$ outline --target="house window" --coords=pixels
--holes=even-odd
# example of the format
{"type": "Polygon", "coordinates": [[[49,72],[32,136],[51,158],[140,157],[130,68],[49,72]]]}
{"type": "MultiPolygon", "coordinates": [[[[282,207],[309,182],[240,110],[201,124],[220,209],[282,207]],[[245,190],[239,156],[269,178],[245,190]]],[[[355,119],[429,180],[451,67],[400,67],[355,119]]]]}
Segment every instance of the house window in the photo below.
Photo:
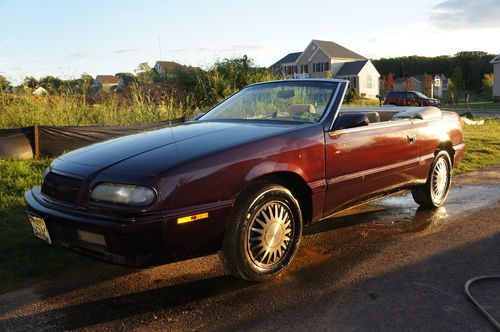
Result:
{"type": "Polygon", "coordinates": [[[295,66],[293,67],[294,71],[294,74],[298,73],[297,72],[297,66],[295,66]]]}
{"type": "Polygon", "coordinates": [[[324,69],[325,71],[329,71],[330,69],[330,63],[329,62],[325,62],[324,65],[324,69]]]}
{"type": "Polygon", "coordinates": [[[316,71],[316,65],[314,62],[312,65],[313,73],[317,72],[316,71]]]}
{"type": "Polygon", "coordinates": [[[324,70],[324,63],[320,63],[320,71],[323,72],[324,70]]]}
{"type": "Polygon", "coordinates": [[[304,72],[307,73],[308,73],[308,64],[305,64],[304,67],[304,72]]]}
{"type": "Polygon", "coordinates": [[[372,76],[370,75],[369,74],[366,78],[366,88],[371,89],[373,84],[372,81],[372,76]]]}

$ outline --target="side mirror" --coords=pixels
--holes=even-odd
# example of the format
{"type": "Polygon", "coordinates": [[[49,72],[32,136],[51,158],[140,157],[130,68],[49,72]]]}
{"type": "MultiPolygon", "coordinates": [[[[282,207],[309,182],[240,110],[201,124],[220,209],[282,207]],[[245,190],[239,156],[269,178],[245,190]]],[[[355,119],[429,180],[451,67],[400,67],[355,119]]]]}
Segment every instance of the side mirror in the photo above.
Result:
{"type": "Polygon", "coordinates": [[[365,126],[369,125],[369,120],[367,115],[366,114],[358,113],[346,113],[339,115],[339,116],[336,120],[333,127],[333,130],[338,130],[358,127],[365,126]]]}
{"type": "Polygon", "coordinates": [[[200,119],[200,118],[206,114],[207,113],[200,113],[198,114],[194,117],[190,120],[192,121],[196,121],[200,119]]]}

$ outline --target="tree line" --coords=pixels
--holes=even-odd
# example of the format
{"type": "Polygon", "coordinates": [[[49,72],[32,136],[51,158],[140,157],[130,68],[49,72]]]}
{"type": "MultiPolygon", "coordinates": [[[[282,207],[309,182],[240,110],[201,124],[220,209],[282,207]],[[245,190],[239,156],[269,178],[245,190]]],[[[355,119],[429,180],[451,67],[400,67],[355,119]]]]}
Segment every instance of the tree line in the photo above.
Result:
{"type": "Polygon", "coordinates": [[[443,74],[448,78],[455,78],[454,83],[461,90],[466,90],[478,93],[483,92],[484,88],[485,75],[491,75],[493,71],[493,67],[490,63],[495,55],[480,51],[474,51],[472,52],[460,52],[452,56],[443,55],[434,57],[415,56],[409,56],[390,58],[383,58],[372,61],[382,77],[392,74],[397,78],[400,77],[404,78],[415,75],[428,74],[443,74]]]}

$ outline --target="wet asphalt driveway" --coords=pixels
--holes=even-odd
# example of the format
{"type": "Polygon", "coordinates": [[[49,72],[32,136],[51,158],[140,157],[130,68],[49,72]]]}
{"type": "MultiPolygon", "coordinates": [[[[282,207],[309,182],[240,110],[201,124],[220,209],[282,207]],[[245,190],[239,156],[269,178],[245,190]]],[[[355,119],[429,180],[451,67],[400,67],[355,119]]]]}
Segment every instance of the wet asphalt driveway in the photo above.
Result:
{"type": "MultiPolygon", "coordinates": [[[[261,284],[250,283],[231,277],[225,273],[216,255],[138,271],[97,263],[90,269],[75,271],[27,288],[0,295],[0,330],[6,331],[81,329],[88,330],[247,330],[344,330],[407,331],[494,330],[463,295],[463,284],[472,277],[487,274],[500,274],[500,169],[494,168],[486,177],[483,173],[471,174],[456,181],[445,206],[435,211],[420,210],[408,194],[391,197],[326,221],[307,229],[297,256],[288,272],[274,281],[261,284]]],[[[500,321],[500,280],[473,285],[472,292],[500,321]]]]}

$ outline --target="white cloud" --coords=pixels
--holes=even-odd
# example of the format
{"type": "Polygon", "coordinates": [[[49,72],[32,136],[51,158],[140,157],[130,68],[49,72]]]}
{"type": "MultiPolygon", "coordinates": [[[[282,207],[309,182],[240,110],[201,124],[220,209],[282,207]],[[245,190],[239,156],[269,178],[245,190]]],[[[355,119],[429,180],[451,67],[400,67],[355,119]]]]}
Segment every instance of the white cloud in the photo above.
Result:
{"type": "Polygon", "coordinates": [[[145,49],[139,48],[130,48],[128,49],[119,49],[112,52],[115,54],[121,54],[135,52],[143,51],[145,49]]]}
{"type": "Polygon", "coordinates": [[[171,51],[169,52],[176,53],[203,52],[217,53],[234,52],[246,52],[265,51],[271,49],[265,45],[231,45],[230,47],[224,48],[211,48],[207,47],[191,48],[187,48],[169,50],[171,51]]]}
{"type": "Polygon", "coordinates": [[[461,30],[468,29],[491,28],[500,28],[500,0],[446,0],[433,7],[430,13],[430,22],[436,27],[447,30],[461,30]]]}

